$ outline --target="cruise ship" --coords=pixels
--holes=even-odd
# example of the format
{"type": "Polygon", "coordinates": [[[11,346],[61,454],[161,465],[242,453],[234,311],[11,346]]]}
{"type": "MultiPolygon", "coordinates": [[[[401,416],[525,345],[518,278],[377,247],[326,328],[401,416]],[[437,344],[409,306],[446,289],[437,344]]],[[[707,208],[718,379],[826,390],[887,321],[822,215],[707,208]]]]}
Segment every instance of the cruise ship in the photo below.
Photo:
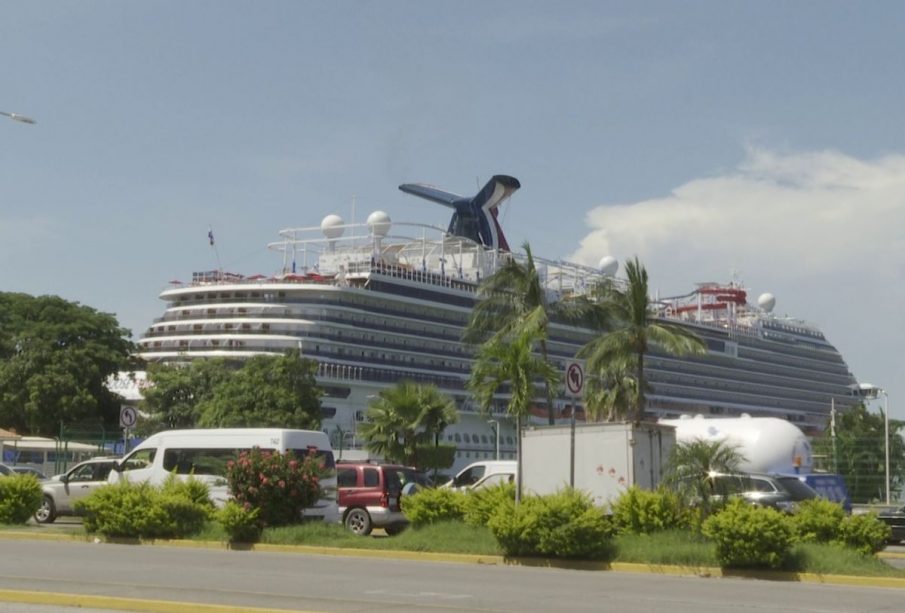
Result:
{"type": "MultiPolygon", "coordinates": [[[[356,428],[364,420],[369,402],[376,394],[404,379],[434,385],[455,399],[461,417],[443,436],[457,447],[455,469],[479,459],[515,457],[515,432],[502,395],[489,415],[478,410],[466,389],[474,352],[460,341],[482,281],[508,259],[525,257],[510,248],[498,220],[499,207],[521,186],[515,178],[497,174],[476,195],[464,197],[423,184],[401,184],[400,190],[453,210],[448,227],[398,222],[382,211],[371,212],[364,224],[346,223],[336,214],[327,215],[318,227],[282,229],[270,247],[282,261],[278,273],[244,275],[217,270],[194,273],[190,282],[172,284],[159,295],[166,304],[164,315],[152,323],[138,343],[140,355],[149,362],[178,363],[208,357],[244,358],[294,349],[318,363],[317,380],[324,391],[322,402],[323,428],[340,450],[361,447],[356,428]]],[[[708,353],[692,358],[653,353],[646,358],[648,416],[671,419],[686,414],[727,417],[742,415],[781,417],[814,434],[825,428],[832,406],[841,411],[855,402],[851,390],[855,380],[841,356],[814,324],[773,313],[775,298],[765,293],[752,303],[740,283],[702,283],[684,296],[654,299],[661,317],[688,327],[706,342],[708,353]]],[[[550,302],[585,293],[599,280],[617,273],[618,263],[608,256],[596,267],[534,257],[550,302]]],[[[593,335],[591,330],[554,322],[549,332],[548,354],[562,368],[593,335]]],[[[583,420],[585,412],[564,394],[553,401],[556,421],[583,420]]],[[[549,408],[539,397],[531,416],[538,423],[547,423],[549,408]]]]}

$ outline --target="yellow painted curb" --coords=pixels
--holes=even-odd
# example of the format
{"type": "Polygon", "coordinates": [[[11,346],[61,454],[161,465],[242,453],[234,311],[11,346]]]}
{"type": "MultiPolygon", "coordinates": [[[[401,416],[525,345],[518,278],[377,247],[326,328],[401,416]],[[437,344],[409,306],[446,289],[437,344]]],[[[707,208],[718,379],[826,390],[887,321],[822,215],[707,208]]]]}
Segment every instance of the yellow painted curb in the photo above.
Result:
{"type": "MultiPolygon", "coordinates": [[[[66,593],[29,591],[0,589],[0,601],[30,604],[117,610],[156,613],[286,613],[287,609],[260,608],[256,607],[217,605],[200,603],[156,600],[66,593]]],[[[303,613],[319,613],[314,611],[307,611],[303,613]]]]}

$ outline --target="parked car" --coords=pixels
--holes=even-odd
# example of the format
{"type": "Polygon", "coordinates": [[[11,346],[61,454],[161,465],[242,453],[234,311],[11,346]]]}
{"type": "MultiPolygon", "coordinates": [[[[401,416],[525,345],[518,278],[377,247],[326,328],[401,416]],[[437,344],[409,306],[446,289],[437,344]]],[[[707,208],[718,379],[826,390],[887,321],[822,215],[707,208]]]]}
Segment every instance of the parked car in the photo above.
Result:
{"type": "Polygon", "coordinates": [[[107,485],[108,475],[117,463],[115,458],[95,458],[78,464],[62,475],[57,475],[42,483],[43,499],[41,506],[34,516],[37,523],[53,523],[58,516],[76,515],[74,507],[76,501],[84,498],[98,488],[107,485]]]}
{"type": "Polygon", "coordinates": [[[713,497],[717,499],[738,496],[755,505],[770,507],[786,512],[792,512],[797,504],[805,500],[820,497],[815,490],[794,476],[758,474],[733,474],[711,473],[709,478],[713,497]]]}
{"type": "Polygon", "coordinates": [[[488,487],[514,481],[517,467],[516,461],[506,460],[487,460],[472,463],[462,470],[444,486],[462,490],[470,490],[488,487]]]}
{"type": "Polygon", "coordinates": [[[390,535],[398,534],[409,524],[401,510],[400,503],[401,497],[412,493],[424,483],[423,477],[413,468],[400,465],[353,462],[339,462],[337,466],[337,487],[339,511],[342,523],[353,533],[364,536],[370,534],[373,528],[382,528],[390,535]]]}
{"type": "Polygon", "coordinates": [[[887,509],[877,513],[877,517],[891,528],[890,542],[900,542],[905,541],[905,506],[893,509],[887,509]]]}
{"type": "Polygon", "coordinates": [[[11,467],[13,472],[20,474],[29,474],[35,476],[37,479],[42,481],[47,480],[47,476],[43,472],[36,468],[31,466],[15,466],[11,467]]]}

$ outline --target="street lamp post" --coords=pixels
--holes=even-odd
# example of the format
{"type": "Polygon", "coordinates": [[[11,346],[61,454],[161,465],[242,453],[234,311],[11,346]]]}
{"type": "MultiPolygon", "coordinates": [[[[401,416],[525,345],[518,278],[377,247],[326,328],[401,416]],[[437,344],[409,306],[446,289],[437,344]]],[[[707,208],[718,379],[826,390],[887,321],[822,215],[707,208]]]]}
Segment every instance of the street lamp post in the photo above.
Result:
{"type": "Polygon", "coordinates": [[[16,113],[0,111],[0,115],[7,117],[12,120],[22,123],[29,124],[36,124],[37,122],[33,119],[29,117],[16,113]]]}
{"type": "Polygon", "coordinates": [[[495,431],[495,459],[498,460],[500,459],[500,422],[495,419],[491,419],[486,422],[493,426],[495,431]]]}
{"type": "Polygon", "coordinates": [[[888,393],[884,390],[880,390],[884,398],[884,415],[885,437],[885,475],[886,497],[886,504],[888,507],[891,503],[890,496],[890,467],[889,444],[889,428],[888,405],[888,393]]]}
{"type": "Polygon", "coordinates": [[[885,454],[885,498],[887,507],[891,505],[890,479],[889,432],[888,401],[888,393],[883,389],[868,383],[862,383],[851,386],[860,397],[870,400],[877,399],[881,394],[884,399],[884,430],[885,442],[884,446],[885,454]]]}

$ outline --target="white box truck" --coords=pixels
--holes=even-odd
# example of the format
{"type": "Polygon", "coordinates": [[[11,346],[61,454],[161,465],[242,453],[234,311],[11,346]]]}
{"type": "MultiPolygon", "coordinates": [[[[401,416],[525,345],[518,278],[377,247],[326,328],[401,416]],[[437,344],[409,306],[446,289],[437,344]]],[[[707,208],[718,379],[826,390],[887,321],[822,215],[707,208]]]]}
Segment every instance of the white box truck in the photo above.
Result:
{"type": "MultiPolygon", "coordinates": [[[[661,482],[670,453],[675,444],[675,429],[671,426],[653,423],[602,423],[576,425],[574,440],[574,488],[588,492],[596,505],[603,506],[613,501],[630,486],[634,485],[646,489],[655,489],[661,482]]],[[[571,462],[571,429],[568,425],[527,428],[522,435],[522,455],[523,489],[528,494],[544,495],[554,493],[570,484],[571,462]]]]}

